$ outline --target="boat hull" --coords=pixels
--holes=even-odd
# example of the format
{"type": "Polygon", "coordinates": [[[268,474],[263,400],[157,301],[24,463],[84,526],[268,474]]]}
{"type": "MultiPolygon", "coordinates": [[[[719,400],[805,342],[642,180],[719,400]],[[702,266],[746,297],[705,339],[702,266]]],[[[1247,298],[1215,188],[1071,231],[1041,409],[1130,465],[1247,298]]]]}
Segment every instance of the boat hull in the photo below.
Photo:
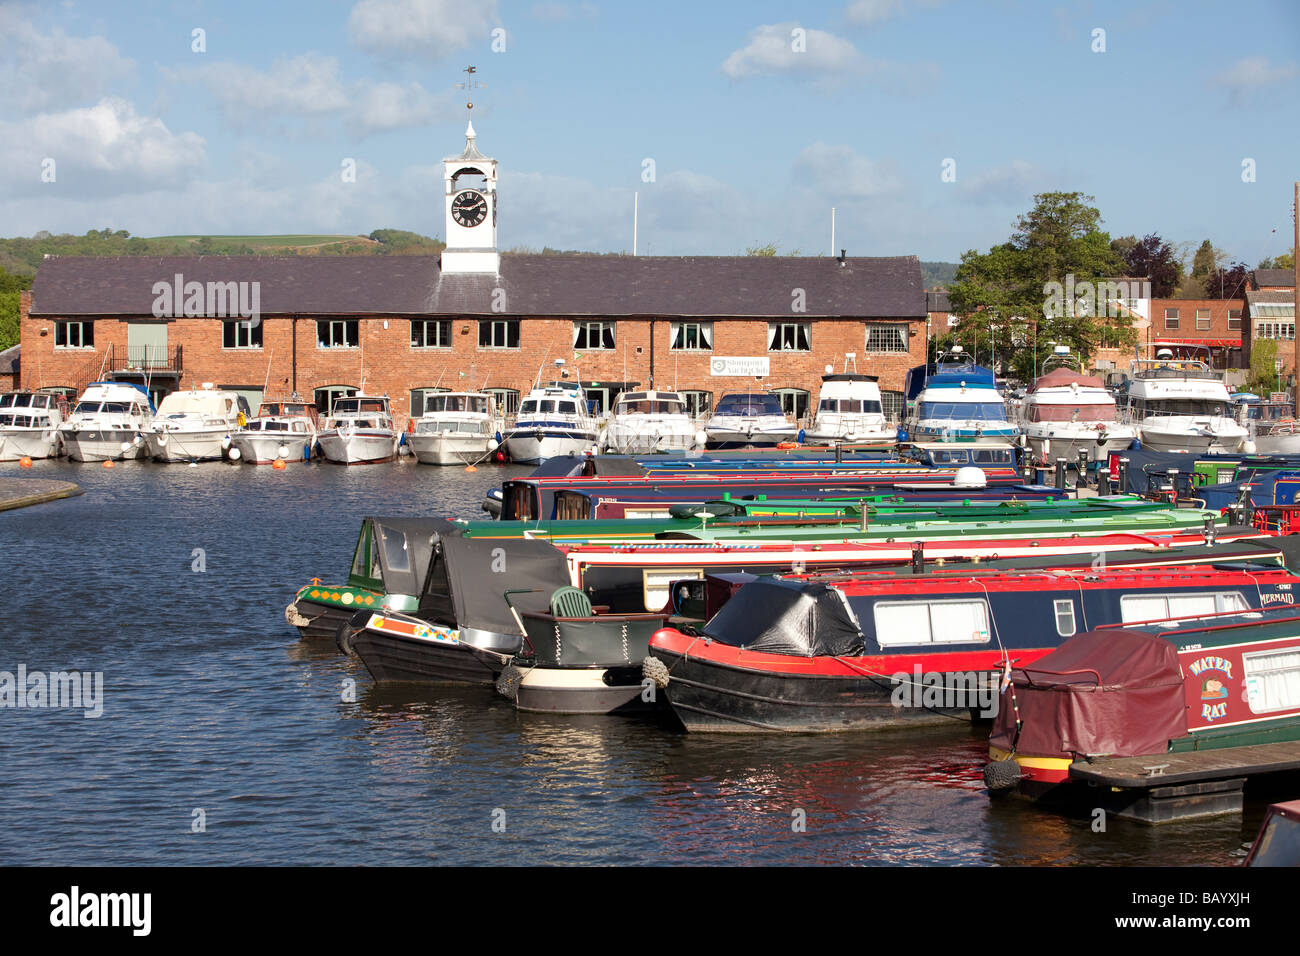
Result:
{"type": "Polygon", "coordinates": [[[409,434],[407,440],[412,453],[420,463],[435,465],[460,465],[477,464],[488,458],[493,449],[493,439],[489,436],[480,436],[437,433],[409,434]]]}
{"type": "Polygon", "coordinates": [[[58,432],[51,428],[26,428],[16,427],[0,431],[0,461],[16,461],[25,457],[34,459],[57,458],[61,452],[61,442],[58,432]]]}
{"type": "Polygon", "coordinates": [[[331,431],[320,433],[318,437],[324,459],[332,463],[350,465],[386,463],[397,459],[400,438],[397,433],[385,430],[359,430],[351,432],[331,431]]]}
{"type": "Polygon", "coordinates": [[[157,461],[170,462],[186,462],[220,460],[226,456],[226,445],[224,440],[230,436],[230,431],[225,428],[188,431],[176,430],[148,433],[146,437],[150,457],[157,461]]]}
{"type": "Polygon", "coordinates": [[[551,458],[569,455],[583,455],[597,443],[597,436],[593,431],[577,428],[567,429],[545,428],[517,428],[507,433],[504,442],[510,459],[514,462],[525,464],[539,464],[551,458]]]}
{"type": "Polygon", "coordinates": [[[1025,433],[1031,452],[1035,458],[1040,458],[1045,454],[1052,459],[1063,457],[1073,462],[1077,461],[1080,451],[1085,451],[1090,461],[1106,461],[1111,453],[1117,453],[1128,450],[1137,436],[1133,433],[1098,438],[1096,434],[1080,436],[1034,435],[1025,433]]]}
{"type": "Polygon", "coordinates": [[[645,700],[643,679],[640,665],[614,668],[549,668],[535,667],[524,671],[517,690],[516,706],[520,711],[571,714],[628,714],[648,712],[658,707],[652,700],[645,700]]]}
{"type": "Polygon", "coordinates": [[[239,451],[239,460],[246,463],[260,465],[271,464],[278,459],[288,462],[307,460],[310,456],[315,437],[300,435],[296,435],[291,438],[285,439],[254,435],[246,433],[238,433],[232,437],[232,447],[239,451]]]}
{"type": "Polygon", "coordinates": [[[366,627],[352,634],[351,648],[375,680],[384,682],[461,683],[484,685],[492,685],[510,660],[509,656],[481,649],[461,642],[419,638],[366,627]]]}
{"type": "Polygon", "coordinates": [[[74,461],[86,462],[148,459],[149,455],[147,442],[138,431],[129,429],[79,429],[64,433],[65,448],[69,458],[74,461]],[[124,450],[123,443],[127,443],[132,447],[124,450]]]}

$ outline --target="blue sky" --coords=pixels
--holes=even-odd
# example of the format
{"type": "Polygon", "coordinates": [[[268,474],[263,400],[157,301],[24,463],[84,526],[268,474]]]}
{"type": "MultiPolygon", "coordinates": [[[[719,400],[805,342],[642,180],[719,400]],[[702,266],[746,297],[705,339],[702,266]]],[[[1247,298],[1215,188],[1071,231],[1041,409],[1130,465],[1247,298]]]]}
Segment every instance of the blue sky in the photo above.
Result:
{"type": "Polygon", "coordinates": [[[500,245],[630,251],[633,191],[639,192],[641,254],[736,254],[755,241],[820,255],[830,251],[830,208],[837,207],[837,245],[856,255],[909,255],[949,260],[1004,240],[1037,191],[1078,190],[1094,195],[1111,235],[1156,233],[1190,248],[1206,238],[1249,265],[1289,248],[1292,181],[1300,178],[1300,3],[1289,0],[1215,2],[1035,2],[1027,0],[841,0],[834,3],[530,2],[451,0],[322,0],[318,2],[0,2],[0,235],[110,227],[141,235],[329,232],[355,234],[386,226],[442,235],[441,160],[464,145],[464,66],[479,68],[473,115],[480,149],[500,161],[500,245]],[[342,182],[343,160],[357,161],[356,182],[342,182]],[[205,52],[192,51],[194,29],[204,30],[205,52]],[[41,181],[47,159],[54,159],[54,182],[41,181]],[[654,181],[642,181],[646,159],[654,161],[654,181]],[[1242,182],[1246,160],[1253,161],[1254,182],[1242,182]],[[956,181],[942,180],[947,159],[956,181]]]}

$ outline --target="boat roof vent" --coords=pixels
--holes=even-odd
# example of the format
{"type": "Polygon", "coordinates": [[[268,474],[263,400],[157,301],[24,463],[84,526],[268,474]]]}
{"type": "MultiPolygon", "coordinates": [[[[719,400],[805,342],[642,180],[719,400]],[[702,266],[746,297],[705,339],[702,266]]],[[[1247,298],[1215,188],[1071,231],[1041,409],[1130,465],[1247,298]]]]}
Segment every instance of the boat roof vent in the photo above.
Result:
{"type": "Polygon", "coordinates": [[[983,488],[987,486],[987,477],[981,468],[967,465],[958,469],[953,480],[954,486],[960,488],[983,488]]]}

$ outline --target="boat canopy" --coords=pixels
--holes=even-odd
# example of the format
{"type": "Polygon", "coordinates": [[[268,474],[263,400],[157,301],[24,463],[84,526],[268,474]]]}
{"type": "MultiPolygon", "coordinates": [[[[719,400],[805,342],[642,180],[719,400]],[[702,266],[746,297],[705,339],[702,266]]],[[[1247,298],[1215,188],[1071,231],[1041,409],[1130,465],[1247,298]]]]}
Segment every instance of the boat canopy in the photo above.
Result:
{"type": "Polygon", "coordinates": [[[1104,385],[1099,377],[1081,374],[1078,370],[1064,367],[1060,367],[1050,371],[1036,379],[1027,390],[1031,395],[1041,389],[1069,387],[1073,383],[1082,388],[1104,389],[1104,385]]]}
{"type": "Polygon", "coordinates": [[[456,532],[455,526],[442,518],[397,518],[367,517],[364,522],[355,553],[351,577],[385,593],[391,594],[420,595],[435,544],[443,534],[456,532]]]}
{"type": "Polygon", "coordinates": [[[704,634],[725,644],[759,652],[807,657],[862,654],[864,640],[840,593],[827,585],[761,578],[744,586],[736,598],[728,602],[703,628],[704,634]]]}
{"type": "Polygon", "coordinates": [[[551,594],[558,588],[571,583],[564,553],[545,541],[530,539],[467,538],[452,524],[443,521],[447,530],[441,535],[420,595],[419,616],[427,620],[503,634],[521,634],[519,624],[511,610],[511,605],[522,611],[547,612],[551,594]],[[512,592],[507,604],[506,591],[512,592]]]}
{"type": "Polygon", "coordinates": [[[1170,740],[1188,735],[1184,682],[1174,642],[1136,629],[1100,629],[1073,637],[1032,665],[1012,671],[1010,694],[1014,694],[1015,706],[1001,706],[989,744],[1006,751],[1038,754],[1107,755],[1137,755],[1166,753],[1170,740]]]}

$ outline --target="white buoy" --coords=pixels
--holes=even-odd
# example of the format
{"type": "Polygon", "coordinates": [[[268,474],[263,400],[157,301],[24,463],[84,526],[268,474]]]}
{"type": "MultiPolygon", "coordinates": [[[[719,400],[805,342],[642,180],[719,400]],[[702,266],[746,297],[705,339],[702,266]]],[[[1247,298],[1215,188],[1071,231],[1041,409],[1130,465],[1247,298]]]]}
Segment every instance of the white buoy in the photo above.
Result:
{"type": "Polygon", "coordinates": [[[239,461],[241,457],[241,453],[238,448],[232,446],[229,450],[228,454],[231,461],[239,461]]]}
{"type": "Polygon", "coordinates": [[[700,430],[694,435],[697,446],[702,447],[706,445],[708,438],[707,434],[704,430],[700,430]]]}
{"type": "Polygon", "coordinates": [[[283,459],[288,458],[288,451],[287,446],[282,444],[277,451],[277,457],[283,459]]]}

